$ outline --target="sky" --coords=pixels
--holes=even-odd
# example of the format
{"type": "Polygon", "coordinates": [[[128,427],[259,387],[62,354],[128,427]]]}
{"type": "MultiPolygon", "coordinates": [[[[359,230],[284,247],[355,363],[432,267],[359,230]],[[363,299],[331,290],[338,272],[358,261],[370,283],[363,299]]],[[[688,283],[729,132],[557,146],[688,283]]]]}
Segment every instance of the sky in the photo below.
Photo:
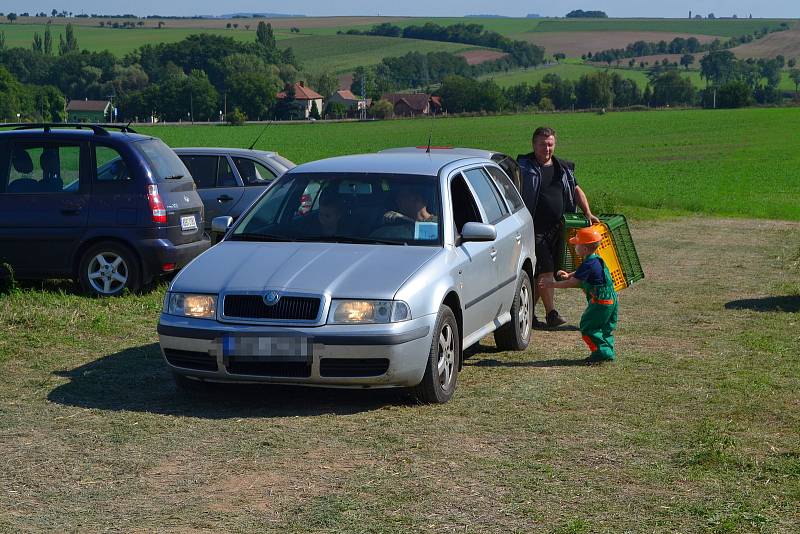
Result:
{"type": "Polygon", "coordinates": [[[532,12],[545,16],[563,16],[572,9],[603,10],[611,17],[653,17],[676,18],[688,17],[689,10],[696,14],[714,13],[717,17],[730,16],[765,18],[800,18],[800,0],[764,0],[756,2],[752,0],[710,0],[655,2],[636,0],[602,0],[551,2],[512,0],[440,0],[434,3],[427,0],[373,0],[366,2],[362,0],[308,0],[292,3],[251,0],[229,0],[223,3],[216,0],[172,0],[166,4],[161,0],[140,0],[134,3],[103,0],[58,1],[40,2],[36,0],[3,0],[0,4],[0,12],[50,12],[53,8],[75,13],[121,14],[130,13],[140,16],[154,14],[176,16],[207,15],[242,12],[290,13],[312,16],[342,16],[347,15],[370,16],[462,16],[470,14],[491,14],[520,17],[532,12]]]}

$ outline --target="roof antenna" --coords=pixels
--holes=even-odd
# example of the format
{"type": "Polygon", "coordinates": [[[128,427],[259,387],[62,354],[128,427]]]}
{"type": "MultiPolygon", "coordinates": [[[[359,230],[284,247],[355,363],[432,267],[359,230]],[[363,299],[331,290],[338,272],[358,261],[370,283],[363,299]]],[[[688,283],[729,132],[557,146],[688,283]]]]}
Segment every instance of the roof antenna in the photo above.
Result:
{"type": "Polygon", "coordinates": [[[247,149],[252,150],[263,134],[269,127],[272,123],[272,121],[270,121],[259,134],[253,142],[249,147],[250,148],[247,149]]]}
{"type": "Polygon", "coordinates": [[[429,138],[427,147],[426,152],[428,154],[430,154],[431,148],[432,130],[431,131],[429,134],[429,138]]]}

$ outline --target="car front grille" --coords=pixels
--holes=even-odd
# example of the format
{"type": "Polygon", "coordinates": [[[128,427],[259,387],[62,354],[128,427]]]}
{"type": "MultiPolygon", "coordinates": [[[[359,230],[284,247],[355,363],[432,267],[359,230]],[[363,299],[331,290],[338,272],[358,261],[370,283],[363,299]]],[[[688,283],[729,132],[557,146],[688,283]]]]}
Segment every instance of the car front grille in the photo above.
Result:
{"type": "Polygon", "coordinates": [[[327,377],[360,377],[379,376],[385,374],[389,367],[389,360],[384,358],[322,358],[320,361],[320,375],[327,377]]]}
{"type": "Polygon", "coordinates": [[[231,357],[226,365],[228,373],[232,374],[258,376],[275,377],[307,378],[311,376],[311,366],[310,362],[263,362],[248,360],[238,360],[234,357],[231,357]]]}
{"type": "Polygon", "coordinates": [[[284,296],[275,305],[266,305],[261,295],[228,295],[224,297],[223,316],[230,318],[261,319],[313,321],[317,318],[322,300],[317,297],[284,296]]]}
{"type": "Polygon", "coordinates": [[[190,369],[210,371],[217,371],[217,363],[215,357],[206,352],[190,351],[164,348],[164,352],[167,360],[173,366],[190,369]]]}

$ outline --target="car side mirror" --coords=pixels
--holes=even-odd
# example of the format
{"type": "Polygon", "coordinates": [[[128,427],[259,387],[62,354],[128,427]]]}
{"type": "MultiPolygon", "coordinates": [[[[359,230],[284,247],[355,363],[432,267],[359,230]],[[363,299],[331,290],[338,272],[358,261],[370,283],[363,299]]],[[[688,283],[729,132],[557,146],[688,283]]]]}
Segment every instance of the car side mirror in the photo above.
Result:
{"type": "Polygon", "coordinates": [[[467,222],[463,227],[461,231],[461,242],[475,241],[478,242],[492,241],[496,240],[497,236],[496,229],[494,225],[475,222],[467,222]]]}
{"type": "Polygon", "coordinates": [[[225,233],[230,227],[233,223],[233,218],[229,216],[220,216],[212,219],[212,233],[225,233]]]}

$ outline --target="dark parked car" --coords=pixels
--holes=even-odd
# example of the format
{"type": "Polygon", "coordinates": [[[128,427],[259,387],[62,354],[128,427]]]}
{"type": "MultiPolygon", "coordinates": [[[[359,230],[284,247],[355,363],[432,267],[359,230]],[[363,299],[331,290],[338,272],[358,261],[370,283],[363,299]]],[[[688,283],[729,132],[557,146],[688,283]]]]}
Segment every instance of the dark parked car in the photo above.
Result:
{"type": "Polygon", "coordinates": [[[0,264],[7,264],[17,278],[74,278],[86,292],[106,296],[117,295],[125,289],[135,290],[159,276],[176,271],[210,246],[210,241],[203,231],[204,208],[187,169],[173,151],[156,137],[137,134],[129,128],[91,125],[47,124],[43,125],[15,125],[17,129],[0,132],[0,264]]]}
{"type": "Polygon", "coordinates": [[[175,151],[191,173],[205,207],[207,229],[211,229],[211,220],[218,216],[230,216],[236,219],[251,205],[276,178],[296,165],[274,152],[234,148],[216,148],[198,147],[196,148],[174,148],[175,151]]]}

